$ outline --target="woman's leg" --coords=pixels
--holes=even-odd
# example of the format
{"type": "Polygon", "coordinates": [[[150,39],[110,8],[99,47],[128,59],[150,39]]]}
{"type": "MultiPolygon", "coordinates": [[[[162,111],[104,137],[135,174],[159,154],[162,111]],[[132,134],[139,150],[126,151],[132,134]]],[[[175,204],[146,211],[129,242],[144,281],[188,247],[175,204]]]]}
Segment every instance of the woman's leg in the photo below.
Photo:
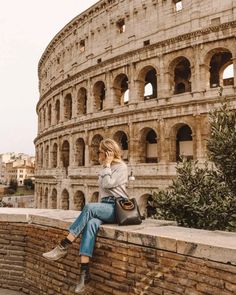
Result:
{"type": "Polygon", "coordinates": [[[94,218],[90,220],[89,220],[86,225],[82,233],[82,236],[80,244],[81,266],[81,268],[80,279],[76,286],[75,293],[79,294],[83,294],[84,291],[87,283],[90,281],[89,264],[89,260],[92,255],[95,243],[96,235],[98,230],[100,226],[103,222],[100,219],[94,218]]]}
{"type": "MultiPolygon", "coordinates": [[[[86,205],[85,206],[81,213],[71,225],[69,228],[69,233],[67,237],[61,241],[61,243],[52,250],[43,254],[43,255],[46,259],[53,260],[57,260],[63,257],[67,254],[67,248],[79,235],[83,230],[90,219],[94,218],[98,218],[99,219],[103,222],[110,222],[110,223],[114,222],[114,203],[91,203],[86,205]]],[[[96,237],[96,232],[95,235],[96,237]]]]}
{"type": "Polygon", "coordinates": [[[112,203],[90,203],[86,205],[85,205],[81,213],[74,222],[70,225],[68,230],[73,236],[78,237],[85,227],[87,223],[90,219],[95,218],[99,219],[103,222],[114,222],[114,206],[116,206],[112,203]]]}

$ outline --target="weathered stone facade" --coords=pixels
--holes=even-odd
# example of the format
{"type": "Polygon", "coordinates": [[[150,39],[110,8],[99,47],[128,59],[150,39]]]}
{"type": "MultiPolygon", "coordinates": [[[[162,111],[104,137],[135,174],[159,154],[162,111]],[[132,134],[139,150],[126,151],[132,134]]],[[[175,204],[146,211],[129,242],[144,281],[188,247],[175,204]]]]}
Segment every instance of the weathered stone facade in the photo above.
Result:
{"type": "Polygon", "coordinates": [[[166,186],[175,174],[176,162],[181,155],[201,161],[206,160],[206,142],[209,132],[207,113],[218,105],[220,97],[225,97],[232,103],[232,107],[236,106],[235,94],[236,76],[224,77],[225,69],[232,66],[236,73],[236,48],[235,44],[236,22],[236,0],[217,1],[183,0],[147,0],[102,0],[68,23],[52,40],[41,57],[38,70],[39,77],[40,99],[37,105],[38,121],[38,135],[35,140],[37,161],[36,182],[36,207],[44,208],[81,209],[84,203],[97,200],[98,146],[102,138],[111,137],[117,140],[124,151],[123,156],[137,180],[129,185],[130,193],[136,197],[143,211],[151,192],[157,188],[166,186]]]}

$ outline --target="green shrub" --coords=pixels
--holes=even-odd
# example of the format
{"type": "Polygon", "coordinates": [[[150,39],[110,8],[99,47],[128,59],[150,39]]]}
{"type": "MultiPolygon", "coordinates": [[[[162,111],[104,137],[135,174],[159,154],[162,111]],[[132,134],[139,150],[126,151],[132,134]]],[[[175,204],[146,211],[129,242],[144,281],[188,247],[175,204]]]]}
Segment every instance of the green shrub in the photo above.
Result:
{"type": "Polygon", "coordinates": [[[154,193],[153,198],[158,205],[155,217],[159,219],[176,220],[179,225],[188,227],[192,227],[201,229],[220,230],[236,230],[236,198],[233,196],[231,191],[227,188],[223,179],[220,174],[208,167],[206,163],[204,167],[199,167],[197,162],[191,162],[183,161],[183,163],[179,163],[177,167],[177,177],[166,191],[162,190],[154,193]]]}
{"type": "Polygon", "coordinates": [[[223,104],[220,108],[214,111],[209,114],[211,133],[207,144],[209,159],[213,163],[210,169],[209,164],[205,163],[204,167],[199,167],[197,162],[190,162],[184,161],[177,166],[177,176],[172,185],[168,187],[166,191],[162,190],[155,193],[153,197],[157,205],[155,218],[176,220],[179,225],[203,229],[236,231],[236,114],[235,110],[230,110],[228,104],[223,104]]]}
{"type": "Polygon", "coordinates": [[[215,110],[211,112],[209,117],[210,121],[211,129],[211,135],[209,139],[207,144],[208,152],[209,159],[212,161],[223,176],[225,181],[236,197],[236,110],[230,110],[228,105],[225,102],[220,109],[215,110]]]}

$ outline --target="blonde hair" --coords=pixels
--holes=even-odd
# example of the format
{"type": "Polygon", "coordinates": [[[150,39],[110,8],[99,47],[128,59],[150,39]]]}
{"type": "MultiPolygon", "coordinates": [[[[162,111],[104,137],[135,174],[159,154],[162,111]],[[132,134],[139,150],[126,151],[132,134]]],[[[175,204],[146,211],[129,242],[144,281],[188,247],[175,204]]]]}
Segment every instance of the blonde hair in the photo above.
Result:
{"type": "Polygon", "coordinates": [[[114,158],[113,162],[120,162],[122,161],[121,156],[121,149],[116,141],[112,140],[114,139],[106,138],[108,139],[103,139],[100,143],[100,149],[105,152],[109,151],[114,153],[114,158]]]}

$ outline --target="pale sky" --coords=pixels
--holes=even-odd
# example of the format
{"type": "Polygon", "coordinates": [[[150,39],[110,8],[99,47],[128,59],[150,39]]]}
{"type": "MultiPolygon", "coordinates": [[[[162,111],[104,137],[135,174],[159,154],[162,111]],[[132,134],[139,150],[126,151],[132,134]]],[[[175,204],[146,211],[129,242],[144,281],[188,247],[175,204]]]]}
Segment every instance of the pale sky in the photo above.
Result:
{"type": "Polygon", "coordinates": [[[0,104],[0,153],[11,152],[21,152],[34,155],[34,146],[33,141],[37,135],[37,126],[36,105],[39,98],[37,69],[39,60],[48,44],[57,33],[71,20],[76,16],[97,2],[96,0],[8,0],[0,0],[0,104]]]}

